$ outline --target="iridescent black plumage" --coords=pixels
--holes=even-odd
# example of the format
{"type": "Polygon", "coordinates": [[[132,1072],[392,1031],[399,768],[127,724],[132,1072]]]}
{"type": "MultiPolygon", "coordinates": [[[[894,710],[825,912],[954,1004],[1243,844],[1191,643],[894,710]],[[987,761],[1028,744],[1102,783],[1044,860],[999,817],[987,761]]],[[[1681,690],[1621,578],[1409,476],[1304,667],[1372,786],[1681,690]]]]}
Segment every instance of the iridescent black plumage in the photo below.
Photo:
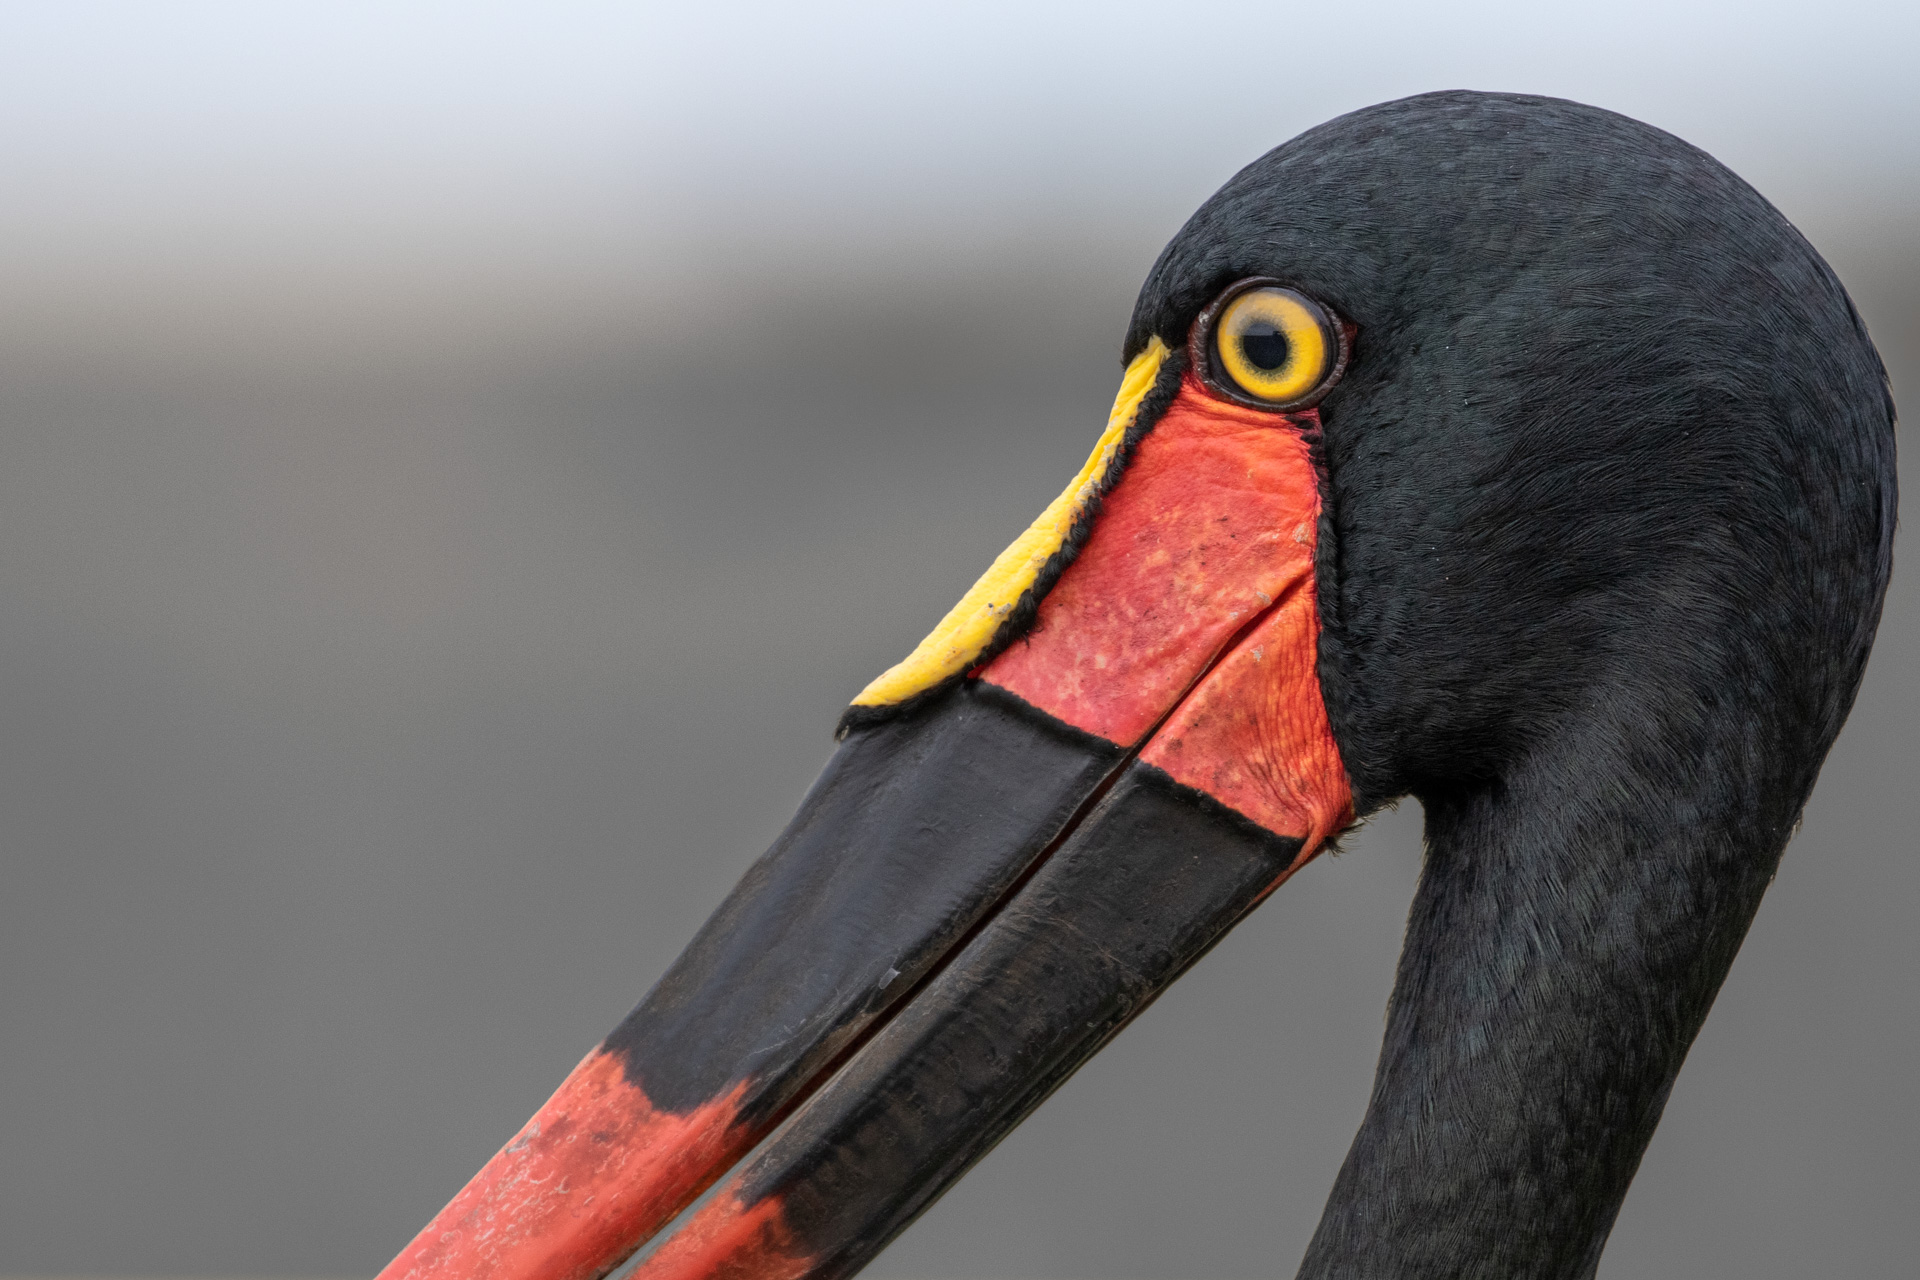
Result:
{"type": "Polygon", "coordinates": [[[1890,573],[1895,504],[1893,409],[1879,360],[1834,273],[1776,210],[1719,162],[1662,131],[1598,109],[1538,97],[1442,92],[1362,110],[1305,133],[1244,169],[1201,209],[1163,253],[1140,296],[1126,350],[1158,333],[1172,341],[1224,283],[1255,273],[1289,279],[1337,307],[1361,329],[1352,369],[1322,406],[1327,510],[1320,543],[1321,685],[1362,812],[1404,794],[1426,808],[1428,856],[1407,934],[1373,1098],[1301,1274],[1308,1276],[1574,1276],[1590,1274],[1683,1058],[1725,975],[1858,686],[1890,573]]]}

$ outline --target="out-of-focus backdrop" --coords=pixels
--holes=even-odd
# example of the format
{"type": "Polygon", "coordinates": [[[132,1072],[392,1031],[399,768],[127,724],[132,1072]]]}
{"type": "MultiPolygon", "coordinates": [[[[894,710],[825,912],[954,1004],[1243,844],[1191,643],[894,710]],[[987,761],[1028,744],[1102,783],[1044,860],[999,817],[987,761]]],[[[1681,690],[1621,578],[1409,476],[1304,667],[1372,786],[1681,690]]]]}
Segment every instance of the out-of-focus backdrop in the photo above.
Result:
{"type": "MultiPolygon", "coordinates": [[[[1620,109],[1708,148],[1771,197],[1836,265],[1909,401],[1920,389],[1920,24],[1910,4],[1260,5],[112,4],[75,0],[0,7],[0,1274],[367,1275],[402,1245],[644,991],[779,826],[826,757],[837,712],[866,679],[904,652],[1078,465],[1105,415],[1132,293],[1165,238],[1237,166],[1327,116],[1444,86],[1540,91],[1620,109]]],[[[1295,880],[876,1263],[881,1277],[1194,1278],[1292,1274],[1363,1107],[1420,840],[1410,803],[1295,880]]],[[[1920,588],[1898,579],[1863,694],[1624,1208],[1602,1277],[1908,1276],[1920,1249],[1919,1002],[1920,588]]]]}

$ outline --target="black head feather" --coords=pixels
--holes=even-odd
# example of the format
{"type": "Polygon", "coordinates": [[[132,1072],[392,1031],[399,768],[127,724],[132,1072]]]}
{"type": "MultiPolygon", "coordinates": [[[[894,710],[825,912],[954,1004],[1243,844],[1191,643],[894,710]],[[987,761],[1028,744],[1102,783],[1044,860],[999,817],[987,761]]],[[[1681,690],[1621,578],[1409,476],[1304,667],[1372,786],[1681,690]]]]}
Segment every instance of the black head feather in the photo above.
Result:
{"type": "Polygon", "coordinates": [[[1321,684],[1362,811],[1410,792],[1428,811],[1428,863],[1412,916],[1373,1104],[1307,1262],[1310,1275],[1580,1275],[1590,1271],[1684,1054],[1709,1007],[1858,686],[1890,572],[1895,505],[1893,410],[1881,364],[1834,273],[1776,209],[1715,159],[1664,132],[1609,112],[1553,99],[1451,91],[1370,107],[1305,133],[1249,165],[1192,217],[1151,270],[1125,343],[1129,356],[1156,333],[1178,349],[1195,316],[1226,283],[1255,274],[1291,281],[1359,326],[1352,368],[1322,404],[1325,512],[1320,550],[1321,684]]]}
{"type": "Polygon", "coordinates": [[[1774,207],[1720,163],[1671,135],[1610,112],[1547,98],[1457,92],[1425,95],[1366,109],[1307,132],[1249,165],[1200,209],[1163,252],[1142,290],[1125,348],[1129,357],[1155,332],[1178,348],[1194,316],[1227,283],[1250,274],[1289,278],[1360,326],[1355,364],[1323,405],[1329,515],[1320,599],[1327,633],[1323,680],[1363,802],[1493,778],[1625,679],[1637,684],[1677,664],[1716,701],[1742,688],[1783,751],[1816,764],[1851,701],[1888,577],[1894,506],[1892,405],[1878,358],[1834,273],[1774,207]]]}

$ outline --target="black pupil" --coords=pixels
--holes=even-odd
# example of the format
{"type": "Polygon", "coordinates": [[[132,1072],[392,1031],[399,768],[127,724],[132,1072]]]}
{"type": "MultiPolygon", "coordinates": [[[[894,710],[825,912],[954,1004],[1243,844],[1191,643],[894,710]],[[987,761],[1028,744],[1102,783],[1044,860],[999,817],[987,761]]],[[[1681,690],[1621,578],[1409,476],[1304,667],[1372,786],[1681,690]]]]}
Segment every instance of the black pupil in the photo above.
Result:
{"type": "Polygon", "coordinates": [[[1242,350],[1250,363],[1263,370],[1272,371],[1284,367],[1288,361],[1290,350],[1288,339],[1273,323],[1256,320],[1241,337],[1242,350]]]}

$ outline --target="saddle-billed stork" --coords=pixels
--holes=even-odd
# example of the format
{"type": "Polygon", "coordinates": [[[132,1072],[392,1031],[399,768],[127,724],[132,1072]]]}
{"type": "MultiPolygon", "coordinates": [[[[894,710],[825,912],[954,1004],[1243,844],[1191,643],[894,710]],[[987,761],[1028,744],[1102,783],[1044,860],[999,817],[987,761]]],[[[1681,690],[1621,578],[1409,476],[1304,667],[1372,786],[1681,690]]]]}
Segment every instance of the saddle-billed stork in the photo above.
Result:
{"type": "Polygon", "coordinates": [[[1727,972],[1859,684],[1890,573],[1895,506],[1893,407],[1878,356],[1836,276],[1776,209],[1708,154],[1621,115],[1548,98],[1449,91],[1363,109],[1302,134],[1240,171],[1187,222],[1150,270],[1126,334],[1120,395],[1088,464],[912,654],[853,700],[837,751],[794,818],[645,999],[383,1274],[385,1280],[592,1280],[617,1266],[772,1133],[772,1139],[638,1267],[643,1279],[839,1277],[855,1272],[1238,920],[1358,818],[1402,795],[1424,805],[1426,847],[1370,1102],[1299,1274],[1314,1277],[1589,1277],[1690,1044],[1727,972]]]}

